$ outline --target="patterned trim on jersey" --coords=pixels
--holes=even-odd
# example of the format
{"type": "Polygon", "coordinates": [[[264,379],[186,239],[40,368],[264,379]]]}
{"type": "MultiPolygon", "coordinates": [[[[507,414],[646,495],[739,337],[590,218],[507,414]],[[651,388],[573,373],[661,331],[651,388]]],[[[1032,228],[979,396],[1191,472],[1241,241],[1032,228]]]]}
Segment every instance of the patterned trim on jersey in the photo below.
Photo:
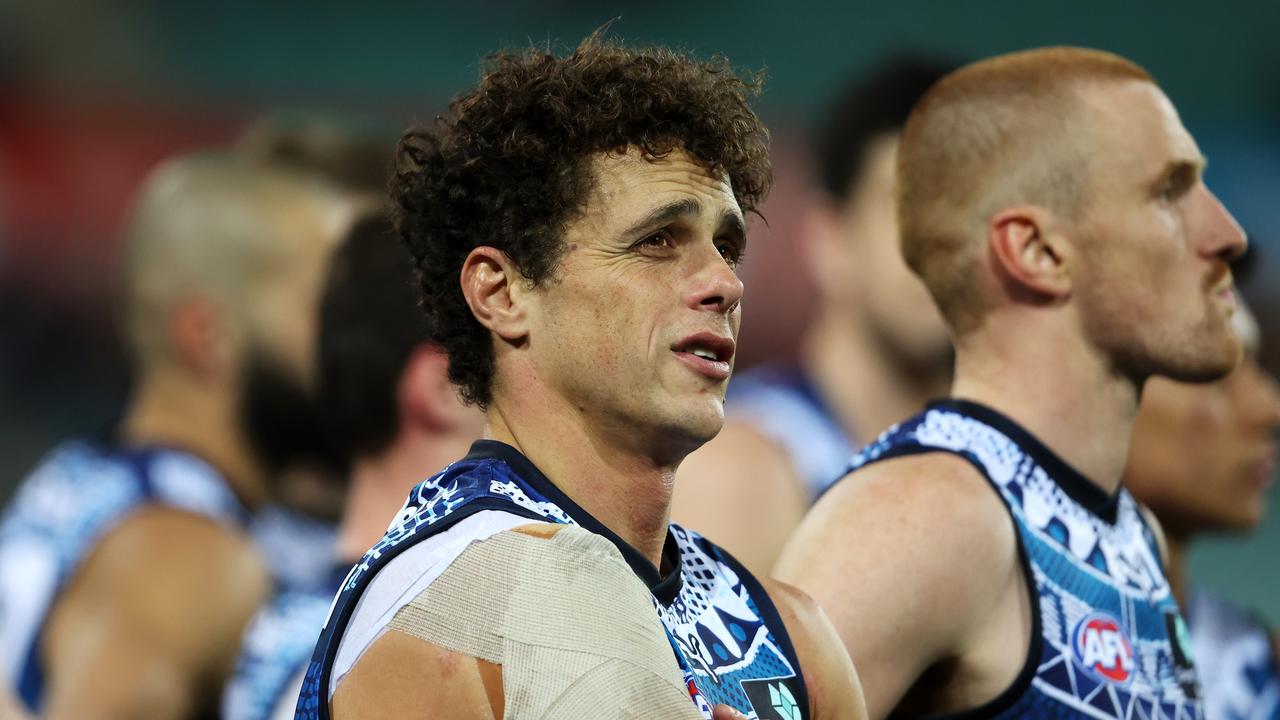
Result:
{"type": "Polygon", "coordinates": [[[1027,664],[1018,680],[992,703],[964,714],[968,717],[1010,717],[1100,718],[1193,720],[1203,718],[1203,709],[1181,618],[1164,573],[1155,540],[1132,497],[1124,489],[1109,497],[1019,426],[991,409],[973,403],[953,400],[933,404],[922,414],[891,429],[852,459],[851,471],[877,461],[910,454],[943,451],[963,457],[984,474],[1009,509],[1026,562],[1035,623],[1027,664]]]}
{"type": "Polygon", "coordinates": [[[58,447],[24,480],[0,523],[0,662],[9,672],[7,680],[29,712],[39,713],[45,683],[38,655],[43,627],[57,597],[101,538],[135,511],[152,504],[178,508],[241,530],[248,522],[249,514],[216,471],[198,458],[177,450],[153,448],[123,449],[74,440],[58,447]]]}
{"type": "Polygon", "coordinates": [[[289,686],[306,667],[332,601],[332,593],[317,592],[286,591],[277,595],[257,613],[247,628],[234,675],[224,690],[222,704],[222,720],[270,720],[289,686]]]}
{"type": "Polygon", "coordinates": [[[694,533],[672,525],[663,552],[664,566],[673,568],[665,577],[644,557],[566,496],[512,447],[492,441],[478,441],[467,458],[452,465],[414,490],[384,537],[351,572],[336,599],[304,681],[296,712],[298,720],[327,720],[333,665],[344,629],[370,580],[400,552],[481,510],[494,509],[552,523],[577,524],[612,541],[634,571],[648,586],[693,700],[709,720],[712,704],[729,703],[759,720],[801,720],[809,717],[808,699],[797,659],[776,608],[755,579],[726,553],[694,533]]]}

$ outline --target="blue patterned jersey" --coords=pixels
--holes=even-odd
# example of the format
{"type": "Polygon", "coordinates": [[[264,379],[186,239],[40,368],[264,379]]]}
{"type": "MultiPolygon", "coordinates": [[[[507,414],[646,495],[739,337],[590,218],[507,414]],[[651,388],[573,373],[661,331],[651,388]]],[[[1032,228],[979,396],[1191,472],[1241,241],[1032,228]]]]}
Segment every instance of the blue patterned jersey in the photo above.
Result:
{"type": "Polygon", "coordinates": [[[577,505],[514,448],[495,441],[477,441],[468,456],[417,487],[387,533],[352,570],[340,590],[308,668],[296,712],[298,720],[327,720],[335,658],[343,635],[363,594],[376,574],[403,552],[480,511],[495,510],[538,522],[575,524],[611,540],[637,574],[648,586],[695,705],[710,719],[711,706],[724,702],[759,720],[799,720],[810,717],[807,692],[789,637],[773,603],[756,579],[729,555],[696,534],[672,524],[663,551],[664,575],[637,551],[577,505]]]}
{"type": "Polygon", "coordinates": [[[735,378],[729,387],[725,405],[726,415],[731,420],[748,424],[783,448],[800,478],[804,481],[811,500],[816,498],[844,474],[849,458],[860,444],[848,435],[809,377],[802,370],[791,368],[764,367],[753,369],[735,378]]]}
{"type": "Polygon", "coordinates": [[[885,459],[929,452],[949,452],[968,460],[988,479],[1011,514],[1032,599],[1033,628],[1026,664],[1015,682],[994,701],[964,716],[990,718],[1093,718],[1195,720],[1205,717],[1185,626],[1165,575],[1155,539],[1133,498],[1123,489],[1109,496],[1011,420],[986,407],[967,401],[951,400],[931,404],[925,412],[891,429],[853,458],[851,470],[885,459]]]}
{"type": "Polygon", "coordinates": [[[268,505],[257,510],[249,526],[249,531],[255,546],[259,548],[277,586],[283,590],[296,590],[303,593],[321,591],[331,595],[336,588],[332,575],[333,550],[337,537],[337,524],[279,505],[268,505]]]}
{"type": "Polygon", "coordinates": [[[247,627],[234,674],[224,690],[222,702],[222,719],[227,720],[268,720],[276,716],[282,706],[287,705],[291,713],[302,678],[312,654],[336,592],[346,576],[350,566],[344,565],[330,573],[330,581],[322,587],[280,589],[256,614],[247,627]]]}
{"type": "Polygon", "coordinates": [[[5,669],[8,683],[28,710],[38,713],[44,690],[44,678],[38,653],[45,622],[60,593],[102,537],[136,511],[149,505],[164,505],[203,516],[237,529],[244,527],[250,516],[216,470],[186,452],[161,448],[122,448],[75,440],[57,447],[20,486],[0,522],[0,663],[5,669]]]}
{"type": "Polygon", "coordinates": [[[1206,715],[1213,720],[1280,720],[1280,672],[1269,629],[1251,613],[1200,590],[1195,590],[1188,601],[1187,621],[1204,691],[1206,715]]]}

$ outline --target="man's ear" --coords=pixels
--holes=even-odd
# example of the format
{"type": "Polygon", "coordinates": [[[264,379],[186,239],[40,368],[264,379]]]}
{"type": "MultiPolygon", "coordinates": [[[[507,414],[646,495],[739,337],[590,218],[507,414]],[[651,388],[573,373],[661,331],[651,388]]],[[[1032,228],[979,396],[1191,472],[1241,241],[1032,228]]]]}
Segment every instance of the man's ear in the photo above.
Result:
{"type": "Polygon", "coordinates": [[[179,366],[199,377],[210,378],[229,375],[235,372],[240,338],[228,322],[227,311],[224,305],[205,295],[190,295],[174,301],[168,308],[167,322],[169,350],[179,366]]]}
{"type": "Polygon", "coordinates": [[[506,254],[492,247],[481,246],[473,249],[465,260],[460,273],[460,282],[463,295],[477,321],[503,339],[512,342],[519,342],[527,335],[526,310],[523,302],[529,294],[525,290],[525,279],[506,254]]]}
{"type": "Polygon", "coordinates": [[[448,360],[444,352],[429,344],[424,343],[413,350],[403,369],[397,388],[397,401],[402,423],[409,422],[438,431],[449,430],[455,424],[460,403],[447,376],[448,360]]]}
{"type": "Polygon", "coordinates": [[[987,239],[1001,280],[1013,290],[1031,294],[1042,299],[1064,299],[1071,291],[1070,264],[1072,260],[1072,248],[1066,237],[1054,231],[1055,226],[1049,212],[1034,206],[1020,206],[1005,209],[994,215],[987,224],[987,239]]]}

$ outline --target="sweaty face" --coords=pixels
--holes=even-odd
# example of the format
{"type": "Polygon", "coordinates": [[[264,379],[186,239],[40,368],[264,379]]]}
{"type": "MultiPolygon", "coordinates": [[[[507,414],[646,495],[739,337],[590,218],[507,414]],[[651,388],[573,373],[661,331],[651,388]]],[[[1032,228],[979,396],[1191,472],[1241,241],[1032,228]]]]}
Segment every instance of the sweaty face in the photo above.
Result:
{"type": "Polygon", "coordinates": [[[1236,302],[1227,261],[1244,250],[1244,237],[1236,222],[1202,182],[1203,158],[1168,99],[1151,83],[1129,81],[1108,83],[1081,90],[1089,114],[1094,152],[1090,160],[1089,190],[1081,226],[1081,270],[1073,279],[1086,331],[1094,343],[1112,358],[1120,372],[1139,379],[1155,374],[1192,382],[1218,379],[1231,370],[1239,358],[1240,344],[1229,323],[1236,302]]]}
{"type": "Polygon", "coordinates": [[[1280,423],[1280,391],[1275,380],[1257,362],[1251,351],[1239,366],[1222,380],[1198,386],[1154,377],[1146,385],[1132,439],[1129,464],[1125,476],[1126,487],[1155,511],[1170,532],[1185,534],[1203,530],[1249,530],[1260,522],[1265,510],[1265,490],[1274,480],[1276,453],[1274,434],[1280,423]]]}
{"type": "Polygon", "coordinates": [[[601,156],[594,161],[597,186],[580,217],[571,223],[564,236],[565,249],[554,275],[535,289],[538,306],[531,319],[529,348],[540,375],[583,416],[593,432],[646,453],[672,453],[677,459],[715,435],[723,423],[723,399],[733,364],[743,287],[734,269],[745,244],[744,218],[726,178],[715,175],[679,149],[660,159],[648,160],[634,150],[601,156]]]}
{"type": "Polygon", "coordinates": [[[898,137],[896,133],[882,136],[869,142],[861,172],[843,206],[840,220],[845,249],[849,255],[844,285],[852,305],[849,311],[863,314],[875,335],[891,354],[918,367],[933,367],[950,359],[950,339],[941,315],[921,280],[910,271],[899,248],[897,223],[893,194],[898,137]]]}

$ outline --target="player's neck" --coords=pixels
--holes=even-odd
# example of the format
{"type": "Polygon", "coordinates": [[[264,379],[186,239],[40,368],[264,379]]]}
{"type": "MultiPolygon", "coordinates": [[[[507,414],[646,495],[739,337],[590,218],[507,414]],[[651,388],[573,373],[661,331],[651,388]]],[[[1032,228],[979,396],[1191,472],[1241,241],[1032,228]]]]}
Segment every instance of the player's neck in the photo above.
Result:
{"type": "Polygon", "coordinates": [[[379,454],[358,459],[353,465],[350,485],[339,528],[335,551],[338,561],[353,561],[359,558],[383,536],[391,519],[404,504],[411,489],[466,454],[473,437],[453,434],[434,434],[418,428],[403,427],[390,446],[379,454]]]}
{"type": "Polygon", "coordinates": [[[847,435],[861,442],[869,441],[886,428],[919,412],[928,401],[946,395],[951,379],[949,363],[940,362],[929,368],[908,368],[903,362],[896,362],[883,351],[884,344],[863,324],[854,323],[831,312],[821,312],[806,332],[801,349],[801,363],[837,415],[847,435]]]}
{"type": "Polygon", "coordinates": [[[126,445],[171,447],[189,452],[216,468],[234,493],[249,507],[257,507],[267,500],[267,480],[255,461],[242,433],[238,431],[235,400],[230,393],[194,387],[181,379],[158,371],[145,374],[137,383],[119,428],[120,441],[126,445]]]}
{"type": "Polygon", "coordinates": [[[485,436],[510,444],[522,453],[557,486],[585,510],[651,561],[662,573],[661,552],[666,538],[676,464],[658,462],[642,448],[629,446],[616,440],[571,406],[563,406],[556,398],[544,398],[493,402],[489,409],[485,436]]]}
{"type": "Polygon", "coordinates": [[[1117,491],[1127,459],[1129,440],[1138,405],[1139,390],[1132,380],[1117,373],[1081,340],[1048,322],[1020,324],[1019,332],[1000,332],[987,327],[959,341],[952,396],[989,405],[1021,425],[1108,495],[1117,491]]]}

